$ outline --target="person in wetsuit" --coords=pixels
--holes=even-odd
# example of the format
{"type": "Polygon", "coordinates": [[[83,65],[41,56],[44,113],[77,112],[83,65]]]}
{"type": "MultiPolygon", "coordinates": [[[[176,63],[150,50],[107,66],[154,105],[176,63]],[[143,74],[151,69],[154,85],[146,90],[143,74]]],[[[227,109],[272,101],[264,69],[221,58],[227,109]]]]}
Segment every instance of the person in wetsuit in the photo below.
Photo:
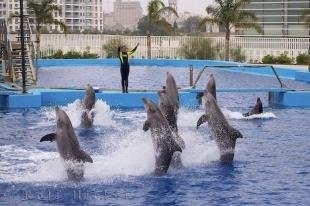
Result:
{"type": "Polygon", "coordinates": [[[123,93],[128,93],[128,79],[130,68],[128,61],[129,57],[134,53],[139,45],[139,42],[134,49],[130,51],[127,50],[126,46],[124,46],[118,47],[118,56],[120,60],[121,64],[120,70],[121,74],[121,81],[122,89],[123,93]]]}

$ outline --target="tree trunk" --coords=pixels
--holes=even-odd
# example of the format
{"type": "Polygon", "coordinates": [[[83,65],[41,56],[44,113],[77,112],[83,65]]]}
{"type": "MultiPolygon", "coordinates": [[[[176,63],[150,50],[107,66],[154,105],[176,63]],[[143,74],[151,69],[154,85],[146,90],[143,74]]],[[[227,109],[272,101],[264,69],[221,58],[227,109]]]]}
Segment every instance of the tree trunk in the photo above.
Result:
{"type": "Polygon", "coordinates": [[[224,54],[225,58],[225,61],[229,61],[230,59],[230,30],[226,30],[225,39],[225,56],[224,54]]]}
{"type": "Polygon", "coordinates": [[[41,32],[37,31],[36,36],[36,59],[38,59],[40,55],[40,33],[41,32]]]}
{"type": "Polygon", "coordinates": [[[151,59],[151,38],[149,30],[147,33],[147,58],[150,59],[151,59]]]}

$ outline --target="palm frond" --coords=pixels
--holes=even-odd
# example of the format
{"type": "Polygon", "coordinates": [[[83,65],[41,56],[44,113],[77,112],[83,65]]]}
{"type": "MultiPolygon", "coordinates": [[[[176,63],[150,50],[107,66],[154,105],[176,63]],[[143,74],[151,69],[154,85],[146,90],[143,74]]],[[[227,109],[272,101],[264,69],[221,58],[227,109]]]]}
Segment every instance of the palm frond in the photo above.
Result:
{"type": "Polygon", "coordinates": [[[245,21],[243,22],[236,23],[236,27],[250,29],[250,28],[254,28],[257,32],[261,34],[262,32],[263,34],[263,30],[261,26],[255,22],[245,21]]]}
{"type": "Polygon", "coordinates": [[[233,9],[238,9],[243,8],[247,5],[251,3],[251,0],[240,0],[236,1],[233,7],[235,8],[233,9]]]}
{"type": "Polygon", "coordinates": [[[209,14],[213,15],[217,15],[219,12],[219,8],[217,7],[212,6],[208,6],[207,8],[206,6],[206,12],[209,14]]]}
{"type": "Polygon", "coordinates": [[[175,31],[171,24],[169,24],[165,19],[161,19],[157,21],[156,20],[155,24],[165,30],[166,32],[171,34],[175,32],[175,31]]]}
{"type": "Polygon", "coordinates": [[[173,8],[169,6],[165,7],[163,7],[156,12],[160,15],[160,16],[166,14],[166,13],[170,14],[174,14],[177,18],[178,16],[178,15],[177,11],[173,8]]]}

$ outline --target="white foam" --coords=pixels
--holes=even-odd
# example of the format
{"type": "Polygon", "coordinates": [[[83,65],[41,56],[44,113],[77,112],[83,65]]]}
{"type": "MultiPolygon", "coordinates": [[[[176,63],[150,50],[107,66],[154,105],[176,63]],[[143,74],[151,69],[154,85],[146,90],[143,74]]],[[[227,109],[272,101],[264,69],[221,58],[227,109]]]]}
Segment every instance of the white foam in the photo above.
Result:
{"type": "MultiPolygon", "coordinates": [[[[120,131],[106,134],[103,136],[98,137],[98,147],[106,149],[92,153],[83,148],[86,152],[90,153],[94,163],[86,163],[84,176],[86,181],[112,181],[116,178],[126,178],[132,176],[150,175],[154,170],[155,161],[154,152],[150,131],[146,132],[142,131],[142,126],[143,122],[146,117],[145,112],[137,111],[122,112],[116,111],[116,116],[121,116],[126,115],[131,123],[131,127],[130,132],[122,131],[122,128],[126,127],[128,123],[120,121],[116,123],[120,126],[113,128],[120,131]]],[[[5,168],[5,173],[0,172],[0,181],[8,182],[56,182],[67,181],[67,176],[64,163],[59,156],[58,152],[48,152],[37,149],[26,149],[21,146],[0,146],[0,154],[5,155],[0,162],[0,168],[5,168]]],[[[181,156],[185,167],[191,167],[197,165],[204,165],[211,161],[217,160],[219,156],[218,150],[214,141],[209,140],[208,128],[204,128],[206,132],[197,131],[195,128],[196,122],[203,111],[194,111],[181,109],[179,116],[179,130],[180,136],[184,139],[186,146],[181,156]]],[[[97,119],[95,120],[96,124],[109,124],[106,119],[113,121],[112,117],[114,114],[104,102],[98,101],[95,107],[97,119]]],[[[72,112],[78,110],[78,100],[64,108],[72,118],[77,117],[72,112]]],[[[54,120],[54,108],[47,108],[43,111],[48,121],[54,120]]]]}
{"type": "MultiPolygon", "coordinates": [[[[114,126],[115,123],[113,119],[114,113],[115,112],[110,110],[110,106],[106,104],[107,103],[101,100],[97,100],[94,107],[91,111],[91,112],[95,114],[94,119],[94,125],[105,126],[114,126]]],[[[61,107],[67,114],[69,117],[73,127],[79,127],[81,122],[81,118],[83,110],[81,100],[77,99],[72,103],[70,103],[66,106],[61,107]]],[[[54,108],[48,107],[50,108],[46,108],[42,109],[42,112],[44,116],[47,123],[43,123],[43,125],[48,124],[55,124],[56,116],[54,108]]],[[[42,125],[42,123],[39,123],[35,128],[42,125]]]]}
{"type": "Polygon", "coordinates": [[[238,112],[234,112],[229,110],[225,108],[221,110],[222,111],[226,118],[233,119],[242,119],[246,120],[259,119],[270,119],[277,118],[276,115],[270,112],[266,112],[261,114],[257,114],[246,117],[243,116],[242,113],[238,112]]]}
{"type": "Polygon", "coordinates": [[[102,100],[97,100],[94,108],[93,111],[95,113],[94,120],[94,125],[107,126],[113,126],[115,125],[115,121],[113,119],[114,114],[115,116],[115,112],[113,111],[111,111],[110,107],[107,103],[102,100]]]}

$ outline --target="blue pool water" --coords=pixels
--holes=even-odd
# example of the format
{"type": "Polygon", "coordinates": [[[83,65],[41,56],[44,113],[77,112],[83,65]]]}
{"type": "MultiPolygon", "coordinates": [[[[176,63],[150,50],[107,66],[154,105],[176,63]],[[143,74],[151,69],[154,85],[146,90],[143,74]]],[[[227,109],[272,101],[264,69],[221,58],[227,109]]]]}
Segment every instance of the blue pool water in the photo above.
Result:
{"type": "MultiPolygon", "coordinates": [[[[122,205],[310,205],[310,143],[309,139],[310,129],[309,123],[310,109],[275,109],[267,107],[267,95],[262,93],[248,94],[230,93],[218,93],[218,99],[220,105],[232,126],[241,131],[244,138],[237,141],[235,160],[232,164],[223,165],[218,162],[219,155],[216,145],[210,137],[210,132],[207,125],[202,126],[199,130],[195,129],[196,122],[203,113],[202,109],[191,110],[186,108],[181,108],[178,121],[180,133],[187,145],[181,156],[185,167],[180,170],[170,170],[165,177],[153,177],[154,161],[153,147],[150,134],[141,129],[146,116],[144,110],[111,110],[105,102],[98,100],[95,109],[96,116],[93,129],[86,130],[79,127],[81,112],[78,101],[63,107],[71,119],[82,148],[93,156],[94,164],[85,164],[85,180],[77,183],[67,181],[66,174],[54,143],[39,143],[42,136],[55,130],[55,118],[54,109],[49,107],[38,109],[0,111],[0,205],[122,205]],[[249,110],[249,106],[254,104],[257,96],[261,96],[265,106],[265,113],[254,119],[243,119],[240,114],[249,110]]],[[[264,87],[276,87],[278,83],[270,78],[224,72],[214,71],[218,87],[226,87],[230,85],[242,87],[253,87],[257,85],[264,87]]],[[[148,88],[158,88],[162,85],[166,70],[172,71],[179,85],[187,86],[187,69],[182,70],[162,69],[149,76],[149,81],[139,81],[148,88]]],[[[60,81],[64,86],[81,86],[88,83],[65,75],[60,80],[51,68],[39,72],[41,86],[49,86],[60,81]],[[47,72],[51,72],[49,78],[45,77],[47,72]]],[[[109,74],[114,73],[115,79],[97,75],[92,82],[104,87],[108,86],[113,87],[118,84],[117,76],[119,71],[111,68],[109,74]],[[110,79],[111,85],[106,83],[110,79]]],[[[309,84],[286,81],[291,87],[302,88],[309,87],[309,84]]],[[[85,72],[81,73],[72,69],[71,74],[84,75],[88,82],[91,75],[85,72]]],[[[143,68],[137,68],[141,79],[148,75],[143,68]]],[[[139,87],[138,81],[132,76],[132,80],[139,87]]]]}

